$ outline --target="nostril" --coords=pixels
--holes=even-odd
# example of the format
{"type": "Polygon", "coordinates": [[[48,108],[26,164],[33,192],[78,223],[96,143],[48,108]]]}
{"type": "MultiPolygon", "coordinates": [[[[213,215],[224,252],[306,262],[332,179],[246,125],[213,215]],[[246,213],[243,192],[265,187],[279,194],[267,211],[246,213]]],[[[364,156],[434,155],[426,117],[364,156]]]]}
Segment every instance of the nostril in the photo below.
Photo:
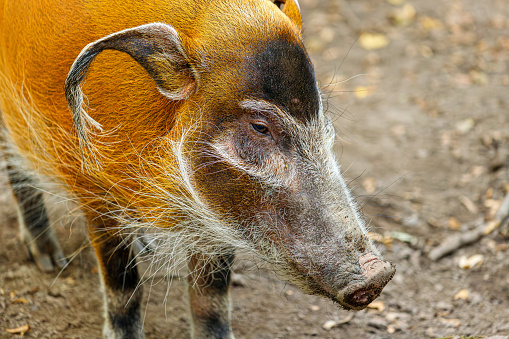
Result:
{"type": "Polygon", "coordinates": [[[361,305],[366,305],[373,301],[374,298],[375,300],[376,295],[377,294],[372,291],[366,290],[362,290],[355,292],[352,297],[352,299],[356,304],[361,305]]]}
{"type": "Polygon", "coordinates": [[[374,300],[378,295],[378,291],[376,291],[372,289],[365,289],[365,288],[354,292],[349,296],[348,296],[344,299],[351,305],[357,307],[362,307],[366,306],[374,300]]]}

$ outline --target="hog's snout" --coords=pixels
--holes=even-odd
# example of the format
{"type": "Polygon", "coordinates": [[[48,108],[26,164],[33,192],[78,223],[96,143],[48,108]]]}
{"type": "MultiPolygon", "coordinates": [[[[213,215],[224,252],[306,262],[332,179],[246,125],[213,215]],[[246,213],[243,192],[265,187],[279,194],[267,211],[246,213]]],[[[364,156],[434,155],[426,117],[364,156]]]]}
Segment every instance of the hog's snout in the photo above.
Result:
{"type": "Polygon", "coordinates": [[[365,281],[359,283],[355,283],[347,287],[340,292],[337,297],[338,301],[346,308],[350,309],[359,310],[364,308],[377,298],[387,283],[391,280],[395,273],[395,266],[389,262],[384,262],[371,253],[366,253],[359,258],[359,264],[362,270],[365,281]]]}

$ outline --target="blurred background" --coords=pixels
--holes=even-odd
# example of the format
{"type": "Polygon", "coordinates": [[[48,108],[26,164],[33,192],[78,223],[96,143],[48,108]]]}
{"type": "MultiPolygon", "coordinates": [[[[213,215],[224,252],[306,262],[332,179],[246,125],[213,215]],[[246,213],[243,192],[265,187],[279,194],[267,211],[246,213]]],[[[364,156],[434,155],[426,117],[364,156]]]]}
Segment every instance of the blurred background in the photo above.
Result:
{"type": "MultiPolygon", "coordinates": [[[[509,176],[509,7],[506,0],[428,0],[300,0],[304,24],[305,43],[314,62],[328,112],[334,119],[338,134],[336,150],[343,169],[370,225],[371,234],[386,258],[397,264],[397,274],[379,298],[366,310],[356,313],[341,310],[327,300],[305,295],[293,286],[280,281],[268,268],[261,268],[249,258],[238,261],[233,292],[233,327],[237,338],[458,338],[465,336],[489,338],[509,338],[509,224],[504,218],[508,213],[509,176]]],[[[75,261],[55,279],[56,274],[42,274],[30,263],[18,238],[14,207],[2,177],[0,247],[0,338],[16,338],[4,330],[29,325],[26,338],[99,338],[102,325],[101,299],[96,264],[79,217],[63,218],[63,204],[54,204],[54,219],[64,226],[57,229],[67,254],[77,253],[75,261]]],[[[174,280],[166,297],[168,282],[161,278],[145,286],[147,298],[146,329],[148,338],[187,338],[189,334],[185,283],[174,280]]]]}

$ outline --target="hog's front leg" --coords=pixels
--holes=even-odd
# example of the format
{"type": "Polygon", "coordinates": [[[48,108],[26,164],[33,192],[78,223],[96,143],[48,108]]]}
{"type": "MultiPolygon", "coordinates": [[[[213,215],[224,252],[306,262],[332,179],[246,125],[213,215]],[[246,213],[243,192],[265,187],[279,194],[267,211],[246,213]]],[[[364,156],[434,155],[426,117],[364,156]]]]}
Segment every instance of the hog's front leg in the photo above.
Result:
{"type": "Polygon", "coordinates": [[[98,228],[90,228],[89,233],[97,258],[101,275],[101,279],[103,290],[103,294],[105,323],[103,329],[103,337],[106,339],[141,339],[145,338],[140,306],[142,297],[141,289],[138,285],[139,281],[139,277],[137,269],[132,257],[132,251],[119,236],[110,233],[106,231],[107,227],[113,225],[102,225],[98,228]]]}
{"type": "Polygon", "coordinates": [[[17,208],[18,214],[18,221],[21,237],[25,244],[29,254],[41,271],[46,272],[52,271],[56,268],[62,268],[67,264],[67,260],[64,255],[57,237],[51,225],[44,202],[42,190],[36,188],[38,184],[37,180],[32,176],[26,173],[20,168],[12,164],[17,160],[8,150],[4,154],[7,165],[6,167],[9,181],[17,208]]]}
{"type": "Polygon", "coordinates": [[[190,257],[189,264],[190,274],[188,279],[191,314],[192,322],[191,337],[194,339],[234,339],[230,325],[230,302],[229,289],[231,274],[231,267],[234,257],[234,253],[220,256],[216,256],[212,257],[200,254],[195,254],[190,257]]]}

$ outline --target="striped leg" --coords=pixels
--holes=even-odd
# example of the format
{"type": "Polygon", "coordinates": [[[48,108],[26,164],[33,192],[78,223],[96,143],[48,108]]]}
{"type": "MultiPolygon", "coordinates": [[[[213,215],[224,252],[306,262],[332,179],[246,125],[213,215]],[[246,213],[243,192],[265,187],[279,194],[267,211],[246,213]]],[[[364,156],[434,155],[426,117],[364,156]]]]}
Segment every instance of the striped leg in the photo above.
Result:
{"type": "Polygon", "coordinates": [[[218,339],[234,339],[231,329],[230,324],[230,312],[229,289],[231,273],[231,267],[234,258],[233,254],[225,255],[212,258],[198,254],[191,256],[189,263],[190,272],[189,281],[189,288],[190,304],[192,320],[192,339],[199,339],[211,338],[218,339]]]}
{"type": "Polygon", "coordinates": [[[141,312],[141,306],[142,293],[141,288],[137,288],[139,280],[138,270],[132,260],[132,250],[124,243],[120,237],[112,235],[103,230],[91,229],[89,232],[99,265],[104,296],[103,294],[105,317],[105,324],[103,330],[103,337],[109,339],[140,339],[145,338],[143,327],[141,312]]]}

